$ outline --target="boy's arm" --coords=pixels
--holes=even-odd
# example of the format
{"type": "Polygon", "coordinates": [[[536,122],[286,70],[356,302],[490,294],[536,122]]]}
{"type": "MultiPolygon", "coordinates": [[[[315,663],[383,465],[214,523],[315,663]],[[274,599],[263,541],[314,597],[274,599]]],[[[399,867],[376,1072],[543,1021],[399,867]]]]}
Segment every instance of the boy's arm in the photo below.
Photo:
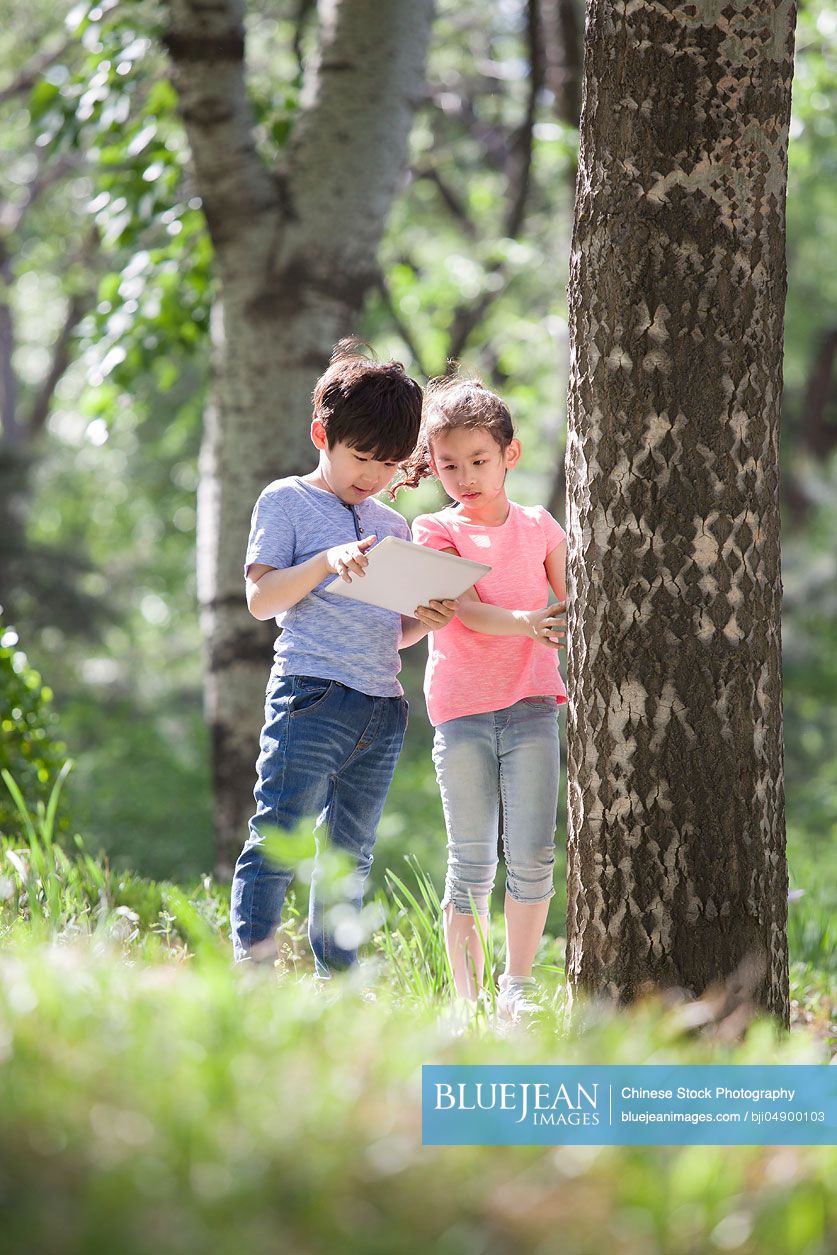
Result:
{"type": "Polygon", "coordinates": [[[258,620],[267,620],[289,609],[296,604],[332,572],[350,583],[352,575],[363,576],[368,560],[364,551],[377,540],[374,535],[359,541],[335,546],[294,567],[276,568],[255,562],[248,568],[246,580],[246,595],[249,612],[258,620]]]}

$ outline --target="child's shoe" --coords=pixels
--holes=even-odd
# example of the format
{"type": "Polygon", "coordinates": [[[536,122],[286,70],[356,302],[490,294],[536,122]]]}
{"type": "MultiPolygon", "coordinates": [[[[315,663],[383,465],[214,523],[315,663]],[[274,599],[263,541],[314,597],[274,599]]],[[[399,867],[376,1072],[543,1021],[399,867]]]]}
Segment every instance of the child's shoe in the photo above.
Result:
{"type": "Polygon", "coordinates": [[[503,974],[499,976],[496,1007],[498,1019],[502,1022],[515,1024],[526,1023],[542,1012],[542,1008],[537,998],[537,983],[534,977],[519,977],[503,974]]]}

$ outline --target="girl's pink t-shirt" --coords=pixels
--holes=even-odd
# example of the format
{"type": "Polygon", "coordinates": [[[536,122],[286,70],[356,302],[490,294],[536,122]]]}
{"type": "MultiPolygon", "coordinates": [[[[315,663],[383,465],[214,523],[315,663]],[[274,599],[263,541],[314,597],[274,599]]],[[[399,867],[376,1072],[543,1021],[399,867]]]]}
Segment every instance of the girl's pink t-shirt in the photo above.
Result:
{"type": "MultiPolygon", "coordinates": [[[[559,671],[557,651],[524,636],[495,636],[473,632],[456,617],[442,631],[429,635],[429,653],[424,688],[430,722],[435,726],[455,717],[503,709],[528,696],[554,696],[559,703],[566,702],[566,690],[559,671]]],[[[512,502],[505,522],[498,526],[467,523],[458,518],[458,509],[450,506],[436,513],[418,516],[413,523],[413,540],[438,550],[453,549],[461,556],[492,566],[492,570],[474,585],[481,601],[509,609],[529,610],[546,608],[551,598],[544,564],[547,556],[566,537],[563,529],[543,506],[524,507],[512,502]]]]}

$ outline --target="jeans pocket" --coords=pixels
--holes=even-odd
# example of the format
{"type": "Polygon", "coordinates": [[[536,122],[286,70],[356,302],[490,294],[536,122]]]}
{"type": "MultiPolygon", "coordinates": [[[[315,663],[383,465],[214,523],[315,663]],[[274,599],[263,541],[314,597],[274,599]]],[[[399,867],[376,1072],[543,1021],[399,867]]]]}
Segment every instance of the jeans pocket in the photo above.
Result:
{"type": "Polygon", "coordinates": [[[552,707],[557,705],[554,697],[544,696],[532,696],[521,699],[523,704],[535,707],[552,707]]]}
{"type": "Polygon", "coordinates": [[[294,679],[294,685],[290,708],[290,718],[306,715],[315,711],[326,701],[336,685],[336,681],[316,677],[302,676],[296,675],[294,679]]]}

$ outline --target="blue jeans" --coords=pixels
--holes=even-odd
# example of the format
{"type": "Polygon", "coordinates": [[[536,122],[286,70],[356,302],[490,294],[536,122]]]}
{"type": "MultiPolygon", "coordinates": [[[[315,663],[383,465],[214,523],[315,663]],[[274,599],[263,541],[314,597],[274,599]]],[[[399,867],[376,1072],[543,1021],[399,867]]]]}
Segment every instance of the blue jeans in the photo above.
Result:
{"type": "Polygon", "coordinates": [[[436,728],[433,757],[442,800],[448,839],[448,866],[442,908],[451,903],[456,913],[471,914],[469,892],[480,915],[487,912],[497,866],[498,835],[502,834],[507,893],[518,901],[531,904],[553,896],[554,835],[558,794],[560,750],[557,719],[558,707],[553,697],[529,697],[501,710],[460,717],[444,722],[436,728]]]}
{"type": "MultiPolygon", "coordinates": [[[[364,884],[371,867],[376,832],[406,730],[408,704],[404,698],[371,697],[332,680],[306,676],[272,673],[268,684],[255,791],[256,812],[249,824],[249,837],[237,861],[232,885],[231,922],[235,962],[258,957],[259,952],[275,955],[273,940],[293,871],[278,867],[261,852],[265,828],[291,830],[308,817],[316,817],[318,849],[324,834],[332,846],[348,854],[353,865],[352,888],[346,900],[351,909],[360,910],[364,884]]],[[[317,892],[316,862],[310,890],[308,934],[318,975],[328,977],[332,969],[348,967],[357,958],[357,947],[338,945],[326,925],[326,905],[317,892]]]]}

